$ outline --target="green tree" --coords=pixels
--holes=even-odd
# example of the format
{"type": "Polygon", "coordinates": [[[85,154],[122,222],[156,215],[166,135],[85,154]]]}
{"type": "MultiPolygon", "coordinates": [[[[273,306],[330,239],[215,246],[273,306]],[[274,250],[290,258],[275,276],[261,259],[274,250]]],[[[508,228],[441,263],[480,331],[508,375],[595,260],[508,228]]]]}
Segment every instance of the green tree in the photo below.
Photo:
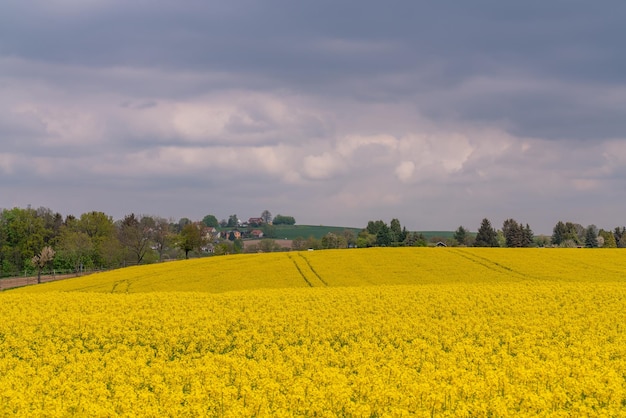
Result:
{"type": "Polygon", "coordinates": [[[369,234],[376,235],[377,235],[380,229],[386,226],[385,222],[381,220],[373,221],[369,220],[367,225],[366,230],[369,234]]]}
{"type": "Polygon", "coordinates": [[[540,235],[538,236],[533,238],[534,245],[540,247],[546,247],[550,245],[551,243],[551,237],[546,235],[540,235]]]}
{"type": "Polygon", "coordinates": [[[553,229],[553,233],[551,239],[551,241],[552,245],[559,246],[566,239],[567,229],[565,225],[566,224],[559,220],[553,229]]]}
{"type": "Polygon", "coordinates": [[[93,263],[91,257],[93,253],[93,243],[89,236],[84,232],[71,229],[63,226],[57,246],[58,247],[57,256],[64,268],[70,267],[77,274],[86,266],[92,267],[93,263]]]}
{"type": "Polygon", "coordinates": [[[373,247],[375,245],[376,241],[376,235],[368,232],[368,229],[363,229],[365,230],[361,230],[357,236],[356,241],[356,246],[359,248],[373,247]]]}
{"type": "Polygon", "coordinates": [[[321,247],[324,249],[329,249],[346,248],[347,246],[346,240],[343,236],[339,236],[331,232],[329,232],[321,238],[321,247]]]}
{"type": "Polygon", "coordinates": [[[236,214],[232,214],[234,215],[230,215],[228,220],[227,223],[227,227],[231,228],[236,227],[238,226],[239,222],[239,220],[236,214]]]}
{"type": "Polygon", "coordinates": [[[115,225],[111,217],[102,212],[94,211],[82,214],[80,218],[75,222],[72,220],[66,220],[67,226],[88,235],[92,243],[93,249],[92,259],[94,266],[113,267],[118,266],[120,251],[120,244],[117,237],[115,225]]]}
{"type": "Polygon", "coordinates": [[[45,241],[46,245],[54,245],[59,237],[61,228],[63,225],[63,218],[61,214],[57,212],[53,212],[50,208],[40,207],[35,211],[35,216],[43,220],[46,232],[45,241]]]}
{"type": "Polygon", "coordinates": [[[201,230],[198,225],[192,223],[184,226],[182,230],[179,235],[178,243],[178,247],[183,251],[185,255],[185,259],[189,259],[189,252],[196,250],[199,250],[203,246],[205,242],[202,235],[201,230]]]}
{"type": "Polygon", "coordinates": [[[286,216],[278,214],[274,217],[273,222],[274,225],[295,225],[296,222],[294,217],[290,216],[286,216]]]}
{"type": "Polygon", "coordinates": [[[352,247],[356,246],[356,238],[353,231],[349,229],[344,229],[343,233],[342,234],[348,247],[352,247]]]}
{"type": "Polygon", "coordinates": [[[513,219],[508,219],[504,221],[502,229],[505,239],[505,243],[506,247],[522,247],[524,240],[524,232],[523,227],[519,224],[513,219]]]}
{"type": "Polygon", "coordinates": [[[534,245],[534,234],[532,230],[529,225],[530,224],[526,224],[524,229],[523,232],[523,247],[529,247],[534,245]]]}
{"type": "Polygon", "coordinates": [[[566,222],[558,221],[553,230],[552,241],[552,245],[559,246],[575,246],[581,244],[581,236],[584,240],[584,228],[578,224],[570,222],[566,222]]]}
{"type": "Polygon", "coordinates": [[[308,249],[312,249],[317,250],[322,248],[321,245],[321,240],[318,239],[312,236],[311,236],[307,238],[306,243],[306,248],[308,249]]]}
{"type": "Polygon", "coordinates": [[[469,233],[467,229],[462,226],[459,226],[455,232],[453,237],[459,245],[464,246],[468,244],[469,237],[469,233]]]}
{"type": "Polygon", "coordinates": [[[8,247],[6,243],[6,230],[4,218],[4,211],[0,211],[0,279],[5,275],[5,252],[8,247]]]}
{"type": "Polygon", "coordinates": [[[486,218],[484,218],[481,223],[481,225],[478,230],[474,244],[474,246],[479,247],[498,247],[497,235],[496,231],[491,225],[490,221],[486,218]]]}
{"type": "Polygon", "coordinates": [[[585,233],[585,247],[590,248],[597,248],[598,246],[598,231],[596,226],[594,225],[590,225],[586,228],[585,233]]]}
{"type": "Polygon", "coordinates": [[[276,228],[274,225],[266,223],[261,226],[261,229],[265,238],[275,238],[277,237],[277,233],[276,228]]]}
{"type": "Polygon", "coordinates": [[[423,247],[427,246],[427,241],[424,235],[420,233],[416,232],[409,232],[405,240],[405,245],[408,246],[423,247]]]}
{"type": "Polygon", "coordinates": [[[614,234],[612,232],[601,229],[599,232],[599,236],[603,238],[603,243],[602,247],[605,248],[615,248],[617,247],[617,243],[616,243],[614,234]]]}
{"type": "Polygon", "coordinates": [[[216,229],[219,225],[219,223],[216,217],[216,216],[209,214],[204,217],[202,221],[203,224],[208,227],[216,227],[216,229]]]}
{"type": "Polygon", "coordinates": [[[3,272],[8,269],[13,275],[23,271],[24,268],[31,265],[30,261],[45,245],[50,235],[50,231],[46,230],[43,218],[37,217],[36,211],[30,208],[24,209],[18,208],[14,208],[9,210],[3,210],[0,219],[0,229],[2,229],[3,241],[2,255],[0,257],[3,261],[3,272]]]}
{"type": "Polygon", "coordinates": [[[405,236],[404,236],[400,221],[396,218],[395,218],[391,220],[390,225],[390,240],[392,244],[396,244],[401,243],[404,241],[405,236]]]}
{"type": "Polygon", "coordinates": [[[260,240],[258,245],[259,251],[267,253],[268,252],[273,252],[280,251],[281,249],[280,245],[276,243],[276,241],[272,239],[265,238],[261,240],[260,240]]]}
{"type": "Polygon", "coordinates": [[[387,224],[383,223],[383,225],[378,231],[376,234],[376,245],[379,246],[389,246],[391,243],[391,231],[387,224]]]}
{"type": "Polygon", "coordinates": [[[617,226],[614,230],[614,239],[618,248],[626,248],[626,227],[621,227],[621,229],[617,226]]]}
{"type": "Polygon", "coordinates": [[[184,217],[179,219],[178,223],[173,225],[174,227],[173,229],[175,233],[179,234],[186,225],[192,224],[192,221],[188,218],[184,217]]]}
{"type": "Polygon", "coordinates": [[[235,239],[233,242],[233,251],[235,254],[239,254],[243,252],[244,248],[244,243],[242,239],[235,239]]]}
{"type": "Polygon", "coordinates": [[[508,219],[504,221],[502,230],[505,240],[505,245],[508,247],[530,247],[533,243],[534,235],[529,225],[527,223],[524,227],[523,223],[519,223],[513,219],[508,219]]]}
{"type": "Polygon", "coordinates": [[[233,243],[229,241],[225,241],[215,245],[214,250],[214,255],[225,255],[234,253],[234,245],[233,243]]]}

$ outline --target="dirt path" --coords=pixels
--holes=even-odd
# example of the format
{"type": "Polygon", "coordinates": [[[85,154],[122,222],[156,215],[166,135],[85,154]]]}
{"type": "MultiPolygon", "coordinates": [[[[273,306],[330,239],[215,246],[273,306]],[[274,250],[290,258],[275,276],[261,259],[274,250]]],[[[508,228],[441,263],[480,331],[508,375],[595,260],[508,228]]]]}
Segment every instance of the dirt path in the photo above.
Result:
{"type": "MultiPolygon", "coordinates": [[[[33,276],[31,277],[18,277],[6,278],[0,279],[0,291],[8,289],[30,285],[37,284],[37,276],[33,276]]],[[[76,274],[71,274],[67,275],[41,275],[41,283],[65,279],[74,277],[78,277],[76,274]]]]}

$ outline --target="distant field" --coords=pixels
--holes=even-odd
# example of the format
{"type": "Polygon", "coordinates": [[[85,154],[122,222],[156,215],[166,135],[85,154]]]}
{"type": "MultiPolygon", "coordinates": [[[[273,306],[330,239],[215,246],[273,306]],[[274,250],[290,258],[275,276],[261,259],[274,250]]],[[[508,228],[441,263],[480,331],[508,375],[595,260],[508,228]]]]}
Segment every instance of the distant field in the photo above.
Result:
{"type": "Polygon", "coordinates": [[[276,225],[277,239],[285,239],[292,240],[299,237],[306,239],[312,237],[319,239],[331,232],[340,236],[346,230],[350,230],[356,236],[363,228],[350,228],[346,227],[324,226],[300,225],[276,225]]]}
{"type": "Polygon", "coordinates": [[[626,416],[626,255],[625,250],[432,248],[380,248],[235,255],[136,267],[0,292],[0,416],[19,416],[277,416],[626,416]]]}
{"type": "MultiPolygon", "coordinates": [[[[332,226],[296,225],[276,225],[277,239],[285,239],[292,240],[299,237],[306,239],[307,238],[312,237],[320,239],[329,232],[340,235],[346,230],[351,231],[356,237],[363,228],[344,227],[332,226]]],[[[420,231],[428,240],[433,237],[452,238],[455,233],[452,231],[420,231]]]]}

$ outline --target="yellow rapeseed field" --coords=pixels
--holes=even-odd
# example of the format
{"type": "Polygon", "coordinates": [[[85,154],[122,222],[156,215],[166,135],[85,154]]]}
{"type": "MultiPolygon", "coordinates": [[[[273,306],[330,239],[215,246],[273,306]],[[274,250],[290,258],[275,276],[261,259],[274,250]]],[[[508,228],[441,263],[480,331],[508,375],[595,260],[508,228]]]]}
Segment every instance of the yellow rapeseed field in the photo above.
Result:
{"type": "Polygon", "coordinates": [[[0,415],[28,416],[308,416],[626,416],[626,253],[622,250],[399,248],[281,253],[222,257],[133,268],[3,292],[0,296],[0,415]]]}

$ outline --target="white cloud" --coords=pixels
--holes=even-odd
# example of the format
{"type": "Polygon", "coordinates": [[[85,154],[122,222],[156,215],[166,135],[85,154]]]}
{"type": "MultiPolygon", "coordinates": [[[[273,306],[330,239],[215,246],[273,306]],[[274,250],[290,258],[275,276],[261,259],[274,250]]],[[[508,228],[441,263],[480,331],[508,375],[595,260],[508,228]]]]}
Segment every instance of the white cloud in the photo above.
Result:
{"type": "Polygon", "coordinates": [[[345,162],[335,154],[328,152],[324,152],[317,155],[308,155],[303,160],[303,174],[310,179],[319,180],[329,179],[341,171],[345,166],[345,162]]]}
{"type": "Polygon", "coordinates": [[[403,161],[397,166],[395,171],[396,175],[401,181],[406,182],[410,180],[414,172],[415,168],[415,164],[411,161],[403,161]]]}

